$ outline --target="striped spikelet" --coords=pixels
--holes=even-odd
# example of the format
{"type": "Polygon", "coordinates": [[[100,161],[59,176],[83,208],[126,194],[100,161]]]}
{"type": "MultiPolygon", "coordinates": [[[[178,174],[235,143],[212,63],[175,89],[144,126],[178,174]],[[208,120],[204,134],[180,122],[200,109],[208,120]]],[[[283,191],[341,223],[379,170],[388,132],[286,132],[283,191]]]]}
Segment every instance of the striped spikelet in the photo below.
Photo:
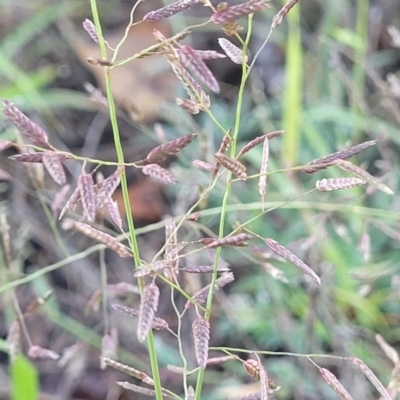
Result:
{"type": "Polygon", "coordinates": [[[316,183],[316,189],[319,191],[331,191],[350,188],[366,184],[366,182],[359,178],[350,178],[343,177],[339,178],[330,178],[318,180],[316,183]]]}
{"type": "Polygon", "coordinates": [[[219,152],[215,154],[215,157],[218,163],[219,163],[234,174],[241,179],[246,179],[247,177],[246,171],[246,167],[241,163],[237,160],[229,157],[222,153],[219,152]]]}
{"type": "Polygon", "coordinates": [[[208,349],[210,337],[210,326],[209,321],[199,315],[194,321],[192,327],[193,331],[194,345],[195,349],[195,353],[198,365],[202,368],[206,368],[208,356],[208,349]]]}
{"type": "Polygon", "coordinates": [[[152,282],[145,286],[142,294],[139,313],[139,317],[137,329],[137,335],[139,342],[144,342],[152,326],[153,320],[158,307],[159,295],[160,294],[159,289],[154,282],[152,282]]]}
{"type": "Polygon", "coordinates": [[[248,2],[233,6],[230,7],[226,5],[224,8],[218,10],[211,16],[210,20],[216,24],[223,25],[229,23],[234,22],[240,18],[259,11],[269,7],[268,1],[264,0],[250,0],[248,2]]]}

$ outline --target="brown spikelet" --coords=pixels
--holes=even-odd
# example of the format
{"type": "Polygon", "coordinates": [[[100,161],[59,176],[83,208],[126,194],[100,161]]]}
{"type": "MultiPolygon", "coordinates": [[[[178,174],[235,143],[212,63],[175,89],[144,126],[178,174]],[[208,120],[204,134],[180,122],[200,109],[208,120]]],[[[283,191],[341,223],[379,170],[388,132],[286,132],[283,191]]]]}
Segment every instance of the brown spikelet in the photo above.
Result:
{"type": "Polygon", "coordinates": [[[364,180],[357,178],[350,178],[343,177],[339,178],[326,178],[316,181],[316,189],[319,191],[332,191],[336,190],[352,188],[358,186],[366,184],[364,180]]]}
{"type": "Polygon", "coordinates": [[[213,171],[214,168],[213,165],[210,164],[201,160],[195,159],[197,160],[193,160],[192,163],[193,166],[198,169],[202,169],[210,172],[213,171]]]}
{"type": "Polygon", "coordinates": [[[227,356],[215,357],[207,359],[207,366],[218,365],[219,365],[226,362],[234,360],[237,360],[238,358],[237,356],[229,355],[227,356]]]}
{"type": "Polygon", "coordinates": [[[160,182],[164,184],[176,184],[177,182],[176,178],[167,170],[161,167],[157,164],[149,164],[145,166],[144,166],[142,170],[143,173],[160,182]]]}
{"type": "MultiPolygon", "coordinates": [[[[214,267],[213,265],[210,265],[206,266],[190,266],[179,269],[184,272],[191,273],[210,273],[214,271],[214,267]]],[[[229,268],[225,267],[218,267],[218,271],[221,272],[228,272],[229,270],[229,268]]]]}
{"type": "Polygon", "coordinates": [[[230,283],[234,280],[234,276],[232,272],[224,272],[216,281],[216,288],[221,288],[230,283]]]}
{"type": "Polygon", "coordinates": [[[208,110],[211,104],[210,101],[210,97],[206,94],[202,88],[192,76],[182,67],[179,70],[179,77],[184,87],[190,98],[193,102],[197,103],[201,110],[208,110]]]}
{"type": "Polygon", "coordinates": [[[210,326],[209,321],[199,315],[194,321],[192,326],[193,332],[194,344],[196,357],[198,365],[202,368],[206,368],[208,355],[208,349],[210,337],[210,326]]]}
{"type": "Polygon", "coordinates": [[[246,167],[241,163],[237,160],[231,158],[221,153],[216,153],[215,156],[216,160],[223,166],[234,174],[241,179],[246,179],[247,177],[246,171],[246,167]]]}
{"type": "Polygon", "coordinates": [[[261,400],[268,400],[270,391],[269,388],[269,379],[268,375],[266,371],[260,362],[259,363],[260,378],[261,388],[260,392],[261,398],[261,400]]]}
{"type": "Polygon", "coordinates": [[[4,107],[3,112],[10,121],[34,144],[40,146],[47,146],[48,142],[48,137],[46,132],[40,127],[32,121],[24,114],[11,102],[7,100],[2,100],[1,102],[4,107]]]}
{"type": "Polygon", "coordinates": [[[51,205],[52,212],[54,217],[55,219],[58,213],[62,208],[62,204],[63,204],[67,194],[71,188],[69,184],[63,186],[55,195],[51,205]]]}
{"type": "MultiPolygon", "coordinates": [[[[231,132],[231,127],[226,135],[224,135],[217,153],[225,154],[230,144],[231,140],[230,136],[231,132]]],[[[213,171],[213,177],[215,177],[219,171],[220,169],[221,164],[217,162],[214,164],[213,171]]]]}
{"type": "Polygon", "coordinates": [[[155,275],[153,274],[158,273],[162,270],[169,267],[169,265],[168,261],[164,260],[159,260],[145,266],[142,266],[138,267],[134,274],[135,277],[142,277],[150,275],[155,275]]]}
{"type": "Polygon", "coordinates": [[[195,400],[195,392],[192,386],[189,386],[187,396],[187,400],[195,400]]]}
{"type": "Polygon", "coordinates": [[[324,368],[320,368],[319,371],[322,377],[328,384],[342,399],[347,400],[354,400],[352,397],[336,377],[335,375],[328,370],[324,368]]]}
{"type": "Polygon", "coordinates": [[[191,47],[187,45],[182,45],[179,54],[181,59],[185,66],[190,68],[205,85],[215,93],[219,93],[220,89],[219,85],[215,77],[203,60],[199,54],[191,47]]]}
{"type": "Polygon", "coordinates": [[[81,193],[79,187],[77,187],[72,194],[65,205],[61,211],[59,218],[60,220],[67,212],[71,211],[75,211],[73,210],[75,209],[77,204],[81,197],[81,193]]]}
{"type": "Polygon", "coordinates": [[[53,152],[45,152],[43,155],[43,163],[46,169],[54,181],[61,186],[66,185],[66,176],[63,167],[61,159],[59,155],[53,152]]]}
{"type": "Polygon", "coordinates": [[[267,137],[266,137],[264,141],[263,151],[260,172],[260,176],[258,185],[259,189],[259,193],[264,207],[264,200],[266,192],[267,173],[268,169],[269,157],[269,141],[267,137]]]}
{"type": "Polygon", "coordinates": [[[103,360],[104,364],[113,368],[117,370],[125,373],[128,375],[132,376],[149,384],[153,384],[154,382],[150,376],[149,376],[145,373],[134,368],[121,363],[107,357],[106,356],[103,360]]]}
{"type": "MultiPolygon", "coordinates": [[[[119,304],[113,303],[112,308],[129,316],[133,318],[138,318],[139,315],[139,311],[123,305],[119,304]]],[[[163,319],[158,317],[154,317],[153,320],[152,325],[152,329],[159,330],[163,330],[168,329],[168,323],[163,319]]]]}
{"type": "MultiPolygon", "coordinates": [[[[241,49],[236,46],[231,42],[228,40],[224,38],[219,38],[218,41],[220,46],[231,60],[233,63],[241,65],[243,61],[243,53],[241,49]]],[[[244,61],[247,62],[248,58],[247,56],[246,56],[244,61]]]]}
{"type": "Polygon", "coordinates": [[[109,212],[109,214],[112,220],[121,231],[123,230],[122,224],[122,220],[121,215],[119,211],[118,204],[117,202],[110,199],[105,204],[109,212]]]}
{"type": "Polygon", "coordinates": [[[66,219],[63,224],[64,229],[73,229],[80,232],[89,237],[103,244],[108,248],[112,250],[122,257],[132,257],[131,251],[125,246],[112,236],[93,227],[85,223],[74,221],[70,219],[66,219]]]}
{"type": "Polygon", "coordinates": [[[254,380],[259,381],[260,379],[260,365],[258,361],[253,359],[247,359],[243,364],[243,366],[246,371],[254,380]]]}
{"type": "Polygon", "coordinates": [[[188,145],[197,137],[197,133],[192,133],[176,139],[169,142],[156,147],[147,155],[146,160],[150,163],[159,163],[167,158],[175,155],[188,145]]]}
{"type": "Polygon", "coordinates": [[[20,337],[20,324],[18,321],[14,321],[10,326],[7,336],[6,343],[6,348],[7,346],[9,356],[11,361],[14,361],[20,352],[21,348],[20,337]]]}
{"type": "Polygon", "coordinates": [[[105,369],[107,364],[104,362],[104,358],[115,358],[117,354],[118,342],[118,335],[117,331],[114,327],[109,334],[107,334],[103,335],[101,344],[100,367],[101,371],[105,369]]]}
{"type": "Polygon", "coordinates": [[[376,178],[371,175],[366,171],[359,167],[351,163],[351,162],[340,159],[337,159],[332,162],[332,164],[337,166],[343,170],[348,172],[365,181],[369,184],[373,186],[377,189],[387,194],[392,195],[394,194],[392,190],[384,184],[382,183],[376,178]]]}
{"type": "Polygon", "coordinates": [[[201,217],[201,213],[199,212],[194,212],[187,216],[186,220],[189,221],[196,221],[201,217]]]}
{"type": "Polygon", "coordinates": [[[28,351],[28,355],[30,358],[37,359],[50,359],[55,360],[59,359],[59,354],[53,351],[39,346],[33,345],[31,345],[28,351]]]}
{"type": "Polygon", "coordinates": [[[84,311],[84,315],[89,315],[90,312],[99,310],[99,307],[102,300],[103,294],[101,289],[96,289],[98,290],[95,290],[88,302],[86,306],[84,311]]]}
{"type": "Polygon", "coordinates": [[[387,343],[381,335],[377,334],[375,338],[377,342],[385,354],[393,363],[395,366],[400,360],[400,358],[398,352],[391,346],[387,343]]]}
{"type": "Polygon", "coordinates": [[[95,188],[97,191],[95,198],[96,202],[96,208],[99,209],[103,207],[107,203],[111,200],[111,197],[114,193],[120,183],[121,174],[123,170],[123,167],[118,167],[116,171],[107,178],[95,186],[95,188]]]}
{"type": "Polygon", "coordinates": [[[148,12],[143,18],[143,20],[154,21],[158,21],[167,18],[185,10],[190,8],[194,4],[196,4],[199,0],[178,0],[166,6],[156,10],[148,12]]]}
{"type": "Polygon", "coordinates": [[[44,153],[38,153],[32,152],[34,153],[24,153],[8,157],[10,160],[19,162],[23,162],[42,163],[43,159],[44,153]]]}
{"type": "MultiPolygon", "coordinates": [[[[205,238],[206,246],[209,248],[211,248],[223,246],[235,246],[239,247],[248,245],[248,241],[251,237],[251,235],[245,233],[241,233],[236,235],[230,236],[224,238],[212,240],[210,243],[209,238],[205,238]]],[[[201,244],[204,240],[205,239],[200,239],[199,241],[201,244]]]]}
{"type": "Polygon", "coordinates": [[[199,113],[200,111],[200,105],[196,102],[193,101],[189,99],[176,98],[176,103],[179,107],[188,112],[194,115],[199,113]]]}
{"type": "Polygon", "coordinates": [[[267,139],[270,140],[283,134],[284,132],[283,130],[279,130],[262,135],[252,140],[243,147],[238,154],[237,157],[238,158],[253,148],[262,143],[267,139]]]}
{"type": "Polygon", "coordinates": [[[233,6],[230,7],[228,6],[215,12],[210,19],[214,23],[222,25],[227,23],[234,22],[240,18],[245,16],[256,12],[269,7],[267,0],[249,0],[248,2],[233,6]]]}
{"type": "Polygon", "coordinates": [[[298,2],[298,0],[289,0],[273,18],[271,29],[274,29],[280,25],[285,17],[289,12],[298,2]]]}
{"type": "MultiPolygon", "coordinates": [[[[95,26],[91,20],[87,19],[85,19],[85,20],[82,24],[85,30],[89,35],[91,38],[95,43],[99,43],[99,41],[97,31],[95,26]]],[[[110,47],[109,43],[105,40],[104,39],[104,43],[109,49],[110,47]]]]}
{"type": "Polygon", "coordinates": [[[392,399],[383,385],[380,381],[368,366],[361,360],[357,358],[350,357],[346,359],[354,364],[367,378],[373,385],[380,394],[381,395],[383,399],[388,400],[393,400],[392,399]]]}
{"type": "Polygon", "coordinates": [[[194,50],[203,60],[218,59],[222,58],[226,58],[226,55],[212,50],[194,50]]]}
{"type": "Polygon", "coordinates": [[[339,159],[346,160],[376,144],[377,143],[376,139],[371,141],[368,141],[334,153],[314,160],[306,164],[307,167],[302,170],[305,172],[310,173],[314,173],[321,170],[326,168],[332,165],[333,161],[339,159]]]}
{"type": "Polygon", "coordinates": [[[317,284],[321,284],[321,280],[319,276],[306,264],[286,248],[273,239],[267,238],[265,242],[271,249],[282,257],[290,262],[302,270],[306,274],[310,276],[317,284]]]}
{"type": "Polygon", "coordinates": [[[137,329],[137,335],[139,342],[143,342],[146,338],[148,333],[151,328],[154,317],[155,312],[157,311],[159,298],[159,288],[152,282],[145,286],[142,294],[139,313],[139,317],[137,329]]]}
{"type": "Polygon", "coordinates": [[[78,177],[77,187],[79,188],[80,196],[84,212],[85,218],[90,222],[94,222],[95,218],[96,206],[95,193],[93,180],[90,174],[83,173],[78,177]]]}
{"type": "Polygon", "coordinates": [[[111,284],[107,285],[109,293],[114,296],[128,296],[132,294],[140,294],[140,292],[138,286],[125,282],[120,282],[116,284],[111,284]]]}

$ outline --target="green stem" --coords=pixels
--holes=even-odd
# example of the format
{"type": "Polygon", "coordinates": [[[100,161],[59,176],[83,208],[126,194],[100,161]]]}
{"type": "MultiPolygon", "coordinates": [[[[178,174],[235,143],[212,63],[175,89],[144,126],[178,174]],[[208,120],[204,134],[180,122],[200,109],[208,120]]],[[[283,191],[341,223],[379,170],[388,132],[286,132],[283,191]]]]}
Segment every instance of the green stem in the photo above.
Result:
{"type": "MultiPolygon", "coordinates": [[[[241,84],[239,89],[237,106],[236,110],[235,123],[233,135],[233,139],[231,145],[231,157],[235,158],[237,140],[239,132],[242,106],[245,85],[248,78],[245,57],[243,57],[242,72],[242,77],[241,84]]],[[[219,230],[219,239],[224,236],[225,221],[226,217],[228,202],[231,190],[231,186],[232,172],[228,172],[226,183],[226,189],[222,203],[219,230]]],[[[214,270],[210,286],[210,290],[208,295],[206,307],[208,311],[204,317],[209,320],[211,312],[214,290],[215,284],[217,277],[217,273],[221,252],[221,247],[218,247],[216,252],[214,270]]],[[[205,369],[200,367],[197,379],[195,400],[200,400],[205,369]]],[[[252,19],[253,15],[252,14],[248,16],[249,23],[248,24],[248,30],[245,42],[243,46],[243,54],[246,54],[252,31],[252,19]]]]}
{"type": "MultiPolygon", "coordinates": [[[[111,126],[113,131],[114,141],[118,161],[121,165],[124,164],[124,157],[117,118],[115,104],[113,96],[111,84],[110,69],[106,66],[105,73],[106,90],[109,106],[111,126]]],[[[135,267],[138,267],[141,263],[135,229],[130,204],[127,180],[125,172],[121,173],[121,184],[126,215],[129,231],[130,241],[130,245],[134,255],[135,267]]],[[[147,341],[155,390],[157,400],[163,400],[161,388],[162,388],[154,342],[152,331],[150,331],[147,337],[147,341]]],[[[91,0],[91,5],[93,17],[99,39],[99,44],[101,49],[102,57],[106,59],[107,53],[105,43],[103,38],[96,0],[91,0]]],[[[139,280],[139,286],[142,291],[143,283],[139,280]]]]}

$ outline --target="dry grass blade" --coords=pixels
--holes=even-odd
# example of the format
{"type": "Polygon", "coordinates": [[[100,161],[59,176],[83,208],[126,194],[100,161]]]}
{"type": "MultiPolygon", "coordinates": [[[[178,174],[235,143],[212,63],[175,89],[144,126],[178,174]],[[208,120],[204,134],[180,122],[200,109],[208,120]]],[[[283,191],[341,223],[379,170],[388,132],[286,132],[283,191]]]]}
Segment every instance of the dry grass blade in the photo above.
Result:
{"type": "Polygon", "coordinates": [[[164,184],[176,184],[177,182],[176,178],[167,170],[161,167],[157,164],[150,164],[143,167],[142,172],[146,175],[147,175],[156,180],[164,184]]]}
{"type": "Polygon", "coordinates": [[[31,358],[36,359],[47,359],[58,360],[60,356],[59,355],[59,354],[53,351],[39,346],[33,345],[29,348],[28,352],[28,356],[31,358]]]}
{"type": "Polygon", "coordinates": [[[80,196],[84,212],[85,218],[90,222],[94,222],[95,218],[96,209],[96,205],[94,185],[92,177],[90,174],[83,173],[78,177],[77,187],[79,188],[80,196]]]}
{"type": "Polygon", "coordinates": [[[143,20],[154,21],[158,21],[167,18],[185,10],[190,8],[194,4],[196,4],[199,0],[178,0],[166,6],[159,9],[148,12],[143,18],[143,20]]]}
{"type": "Polygon", "coordinates": [[[388,400],[393,400],[389,394],[388,393],[386,389],[380,381],[367,365],[361,360],[357,358],[350,357],[346,359],[354,364],[367,378],[373,385],[383,398],[383,399],[388,400]]]}
{"type": "Polygon", "coordinates": [[[263,148],[262,160],[261,165],[260,172],[260,176],[258,185],[259,189],[259,193],[261,197],[263,208],[264,210],[264,202],[266,191],[267,173],[268,169],[269,157],[269,139],[265,137],[263,148]]]}
{"type": "MultiPolygon", "coordinates": [[[[115,310],[123,313],[133,318],[138,318],[139,314],[139,311],[123,305],[114,303],[110,306],[115,310]]],[[[152,329],[159,330],[169,329],[168,328],[169,326],[167,322],[163,319],[158,317],[154,317],[153,320],[152,325],[152,329]]]]}
{"type": "Polygon", "coordinates": [[[319,191],[332,191],[336,190],[347,189],[366,184],[366,182],[359,178],[352,178],[343,177],[339,178],[326,178],[316,181],[316,189],[319,191]]]}
{"type": "Polygon", "coordinates": [[[96,208],[100,209],[107,203],[111,200],[111,197],[119,185],[120,183],[120,179],[123,168],[119,166],[116,171],[103,181],[95,186],[95,189],[97,189],[96,198],[96,208]]]}
{"type": "Polygon", "coordinates": [[[43,159],[44,153],[24,153],[16,155],[15,155],[8,157],[10,160],[19,162],[23,162],[42,163],[43,159]]]}
{"type": "Polygon", "coordinates": [[[291,0],[282,7],[282,8],[273,18],[271,29],[274,29],[280,25],[285,17],[289,12],[298,2],[298,0],[291,0]]]}
{"type": "Polygon", "coordinates": [[[192,133],[176,139],[169,142],[156,147],[147,155],[146,160],[150,163],[159,163],[170,157],[175,155],[188,145],[197,137],[197,133],[192,133]]]}
{"type": "Polygon", "coordinates": [[[312,278],[317,284],[321,284],[321,280],[319,276],[306,264],[286,248],[273,239],[267,238],[265,242],[273,251],[299,268],[306,274],[312,278]]]}
{"type": "Polygon", "coordinates": [[[160,294],[159,289],[152,281],[151,283],[145,286],[142,294],[141,299],[139,314],[139,318],[137,330],[137,336],[139,341],[142,342],[146,339],[148,333],[152,326],[153,320],[158,307],[159,295],[160,294]]]}
{"type": "Polygon", "coordinates": [[[342,399],[347,400],[354,400],[353,398],[344,387],[336,377],[335,375],[328,370],[324,368],[320,368],[319,371],[322,377],[327,383],[342,399]]]}
{"type": "Polygon", "coordinates": [[[217,153],[216,152],[215,157],[218,163],[219,163],[234,174],[241,179],[246,179],[247,177],[246,171],[246,167],[241,163],[237,160],[229,157],[222,153],[217,153]]]}
{"type": "Polygon", "coordinates": [[[40,127],[32,121],[24,114],[11,102],[7,100],[2,100],[1,102],[4,107],[3,112],[10,121],[34,144],[40,146],[47,146],[48,142],[48,137],[46,132],[40,127]]]}
{"type": "Polygon", "coordinates": [[[60,156],[55,153],[51,152],[45,152],[43,155],[43,163],[46,169],[54,181],[61,186],[64,186],[66,183],[66,177],[60,156]]]}
{"type": "Polygon", "coordinates": [[[219,93],[220,89],[219,85],[215,77],[203,60],[201,56],[191,47],[186,45],[182,45],[179,54],[181,57],[181,59],[185,66],[190,68],[205,85],[215,93],[219,93]]]}
{"type": "Polygon", "coordinates": [[[210,19],[213,23],[224,25],[231,22],[234,22],[240,18],[245,16],[256,12],[269,7],[267,0],[250,0],[248,2],[233,6],[229,7],[224,3],[225,8],[220,9],[213,14],[210,19]]]}
{"type": "Polygon", "coordinates": [[[252,140],[241,149],[238,154],[237,157],[238,158],[249,151],[253,148],[262,143],[267,139],[270,140],[276,137],[277,137],[281,136],[284,132],[283,130],[279,130],[262,135],[252,140]]]}
{"type": "Polygon", "coordinates": [[[381,335],[377,334],[375,337],[376,340],[379,345],[387,357],[388,358],[392,361],[394,365],[398,364],[400,360],[398,352],[391,346],[387,343],[381,335]]]}
{"type": "Polygon", "coordinates": [[[87,224],[69,219],[65,220],[63,225],[64,229],[73,229],[80,232],[89,237],[103,244],[108,248],[112,250],[122,257],[132,257],[132,253],[128,248],[117,240],[117,239],[106,233],[94,228],[87,224]]]}
{"type": "MultiPolygon", "coordinates": [[[[226,54],[231,60],[233,63],[241,65],[243,61],[243,53],[241,49],[236,46],[228,40],[224,38],[218,38],[218,42],[219,44],[226,54]]],[[[248,61],[248,57],[246,56],[244,61],[246,62],[248,61]]]]}
{"type": "Polygon", "coordinates": [[[199,315],[194,321],[192,326],[193,332],[194,344],[196,357],[198,365],[202,368],[206,368],[208,356],[208,349],[210,337],[210,326],[209,321],[199,315]]]}
{"type": "Polygon", "coordinates": [[[339,159],[346,160],[358,154],[372,146],[377,143],[376,139],[371,141],[368,141],[351,147],[347,149],[336,152],[320,158],[314,160],[306,164],[307,167],[302,170],[305,172],[310,173],[314,173],[321,170],[325,169],[332,165],[334,161],[339,159]]]}
{"type": "Polygon", "coordinates": [[[147,383],[153,382],[152,378],[145,373],[134,368],[121,363],[114,360],[106,357],[107,358],[103,358],[104,363],[109,366],[119,371],[126,373],[126,374],[136,378],[137,379],[144,381],[147,383]]]}
{"type": "Polygon", "coordinates": [[[332,164],[337,166],[343,170],[352,174],[361,179],[365,181],[379,190],[389,195],[393,195],[395,193],[391,189],[381,182],[376,178],[371,175],[366,171],[350,162],[341,159],[337,159],[332,162],[332,164]]]}

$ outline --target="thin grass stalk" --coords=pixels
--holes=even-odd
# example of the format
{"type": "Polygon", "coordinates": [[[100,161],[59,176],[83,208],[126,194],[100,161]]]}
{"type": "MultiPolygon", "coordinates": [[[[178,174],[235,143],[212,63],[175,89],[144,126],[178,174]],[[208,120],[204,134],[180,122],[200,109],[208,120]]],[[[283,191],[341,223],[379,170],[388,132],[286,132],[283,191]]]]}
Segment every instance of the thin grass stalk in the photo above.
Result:
{"type": "MultiPolygon", "coordinates": [[[[252,24],[253,16],[251,13],[248,17],[248,29],[246,38],[243,47],[243,51],[242,76],[238,96],[233,137],[231,145],[231,157],[234,158],[236,154],[236,145],[239,132],[239,128],[243,101],[244,91],[245,86],[248,76],[245,58],[252,33],[252,24]]],[[[226,187],[224,197],[222,202],[219,227],[219,239],[224,238],[224,230],[228,204],[231,188],[230,182],[232,178],[232,172],[228,171],[226,182],[226,187]]],[[[217,274],[222,248],[220,247],[216,249],[214,271],[213,273],[206,305],[207,313],[203,316],[206,320],[210,319],[213,298],[215,285],[217,278],[217,274]]],[[[200,400],[204,376],[205,368],[200,368],[198,374],[197,378],[195,400],[200,400]]]]}
{"type": "MultiPolygon", "coordinates": [[[[110,119],[113,132],[114,142],[118,161],[122,166],[124,163],[124,157],[119,130],[115,106],[111,84],[110,69],[106,67],[105,72],[106,92],[109,105],[110,119]]],[[[125,171],[121,172],[121,184],[129,231],[130,245],[134,255],[135,268],[137,268],[141,263],[136,235],[129,198],[128,186],[125,171]]],[[[161,400],[163,399],[161,382],[152,330],[150,330],[147,339],[152,372],[156,396],[156,400],[161,400]]],[[[90,0],[91,7],[93,18],[99,38],[99,43],[103,59],[107,59],[107,52],[102,31],[96,0],[90,0]]],[[[143,284],[140,279],[138,282],[141,291],[143,291],[143,284]]]]}

